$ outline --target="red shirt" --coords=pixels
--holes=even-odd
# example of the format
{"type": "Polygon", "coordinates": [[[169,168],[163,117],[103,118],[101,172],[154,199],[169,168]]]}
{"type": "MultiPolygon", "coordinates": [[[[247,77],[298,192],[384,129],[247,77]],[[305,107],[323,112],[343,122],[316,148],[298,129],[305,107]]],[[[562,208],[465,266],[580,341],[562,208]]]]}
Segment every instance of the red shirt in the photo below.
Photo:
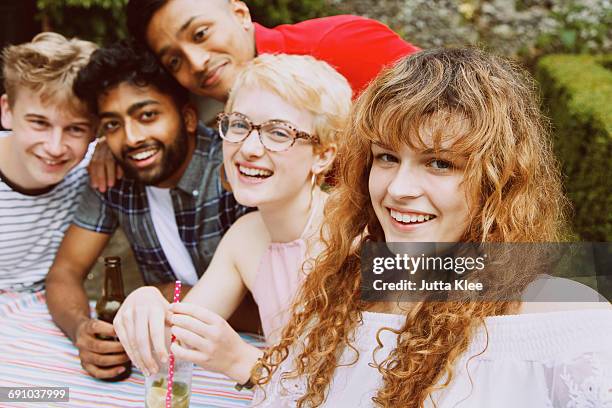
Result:
{"type": "Polygon", "coordinates": [[[330,64],[349,81],[355,95],[359,94],[373,78],[375,78],[384,66],[391,64],[402,57],[420,50],[419,48],[403,40],[388,27],[381,23],[367,18],[349,15],[340,15],[309,20],[291,25],[281,25],[271,29],[255,23],[255,41],[258,54],[269,53],[280,53],[306,55],[311,55],[330,64]]]}

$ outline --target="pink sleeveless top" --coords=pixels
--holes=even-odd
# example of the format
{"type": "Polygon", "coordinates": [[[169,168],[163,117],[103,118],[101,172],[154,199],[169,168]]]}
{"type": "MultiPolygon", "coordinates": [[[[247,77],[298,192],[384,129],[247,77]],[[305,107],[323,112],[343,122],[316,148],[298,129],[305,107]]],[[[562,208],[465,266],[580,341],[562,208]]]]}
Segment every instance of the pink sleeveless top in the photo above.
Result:
{"type": "Polygon", "coordinates": [[[304,236],[309,229],[316,211],[318,204],[312,210],[305,227],[300,237],[293,241],[285,243],[271,243],[262,258],[259,267],[251,292],[258,307],[263,329],[267,342],[271,343],[280,337],[282,330],[291,316],[291,308],[296,293],[305,276],[302,267],[306,257],[307,249],[307,244],[304,236]]]}

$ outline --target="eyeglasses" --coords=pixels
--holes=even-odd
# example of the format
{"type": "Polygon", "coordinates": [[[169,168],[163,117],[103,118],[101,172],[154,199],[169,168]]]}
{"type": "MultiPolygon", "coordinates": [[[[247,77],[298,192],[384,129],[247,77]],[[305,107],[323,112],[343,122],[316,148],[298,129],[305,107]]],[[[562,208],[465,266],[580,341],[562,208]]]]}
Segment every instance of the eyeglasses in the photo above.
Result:
{"type": "Polygon", "coordinates": [[[321,141],[318,137],[298,130],[290,123],[280,120],[272,120],[256,125],[246,116],[237,112],[220,113],[217,117],[219,132],[221,137],[225,140],[231,143],[242,143],[251,133],[254,129],[258,131],[259,139],[264,148],[273,152],[279,152],[288,150],[295,143],[296,139],[305,139],[317,144],[321,141]]]}

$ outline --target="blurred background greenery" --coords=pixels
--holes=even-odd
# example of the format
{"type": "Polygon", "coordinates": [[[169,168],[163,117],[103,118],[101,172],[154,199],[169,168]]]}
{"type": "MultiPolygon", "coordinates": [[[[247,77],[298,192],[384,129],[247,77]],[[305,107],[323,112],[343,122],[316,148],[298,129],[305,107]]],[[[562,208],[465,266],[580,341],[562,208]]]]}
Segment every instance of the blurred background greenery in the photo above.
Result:
{"type": "MultiPolygon", "coordinates": [[[[246,0],[254,20],[268,26],[297,22],[312,18],[343,13],[357,14],[377,19],[387,24],[406,39],[422,47],[466,45],[478,45],[506,55],[529,59],[553,52],[581,53],[586,52],[609,52],[612,45],[612,6],[610,0],[246,0]]],[[[106,43],[126,36],[124,9],[127,0],[36,0],[37,18],[46,28],[56,30],[68,35],[76,35],[101,43],[106,43]]]]}
{"type": "Polygon", "coordinates": [[[36,18],[41,24],[45,31],[57,31],[69,37],[77,36],[101,44],[107,44],[126,37],[127,33],[124,9],[129,0],[36,0],[38,12],[36,18]]]}
{"type": "MultiPolygon", "coordinates": [[[[565,176],[565,188],[575,207],[574,228],[577,239],[589,241],[612,241],[612,174],[609,163],[612,156],[612,31],[612,0],[246,0],[254,20],[266,26],[297,22],[312,18],[344,13],[361,15],[379,20],[388,25],[406,40],[423,48],[473,45],[518,61],[535,75],[539,82],[543,98],[543,109],[551,118],[555,148],[565,176]]],[[[124,7],[128,0],[22,0],[18,2],[0,0],[0,15],[4,18],[2,44],[27,41],[39,30],[51,30],[105,44],[126,37],[124,7]]]]}

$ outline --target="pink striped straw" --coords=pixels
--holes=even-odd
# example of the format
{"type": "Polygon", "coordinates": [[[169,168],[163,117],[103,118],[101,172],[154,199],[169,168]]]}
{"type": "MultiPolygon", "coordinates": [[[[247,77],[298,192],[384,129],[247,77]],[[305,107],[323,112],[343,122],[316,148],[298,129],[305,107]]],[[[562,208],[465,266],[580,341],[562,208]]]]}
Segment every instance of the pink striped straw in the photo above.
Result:
{"type": "MultiPolygon", "coordinates": [[[[173,382],[175,362],[175,358],[172,352],[170,350],[169,356],[167,382],[166,404],[166,408],[171,408],[172,396],[173,382]]],[[[173,303],[178,303],[180,299],[181,285],[181,281],[176,280],[175,284],[173,300],[173,303]]],[[[175,342],[175,337],[173,334],[171,338],[171,343],[175,342]]]]}

